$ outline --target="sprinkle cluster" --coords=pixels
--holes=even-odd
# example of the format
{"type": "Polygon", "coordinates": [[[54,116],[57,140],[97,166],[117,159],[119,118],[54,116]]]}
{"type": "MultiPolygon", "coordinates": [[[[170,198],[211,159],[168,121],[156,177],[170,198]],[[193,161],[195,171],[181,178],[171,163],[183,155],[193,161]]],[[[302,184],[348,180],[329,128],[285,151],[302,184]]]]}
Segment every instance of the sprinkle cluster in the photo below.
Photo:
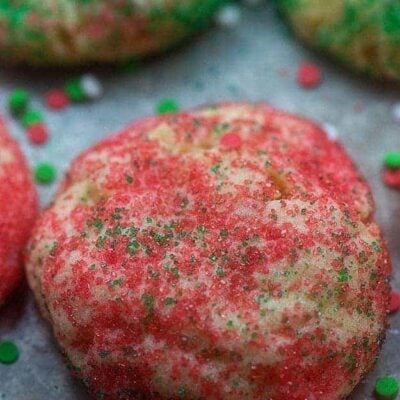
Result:
{"type": "MultiPolygon", "coordinates": [[[[103,95],[103,86],[97,77],[89,73],[67,81],[63,89],[54,88],[49,90],[44,97],[44,102],[47,107],[55,111],[59,111],[66,108],[71,103],[78,103],[97,100],[103,95]]],[[[28,92],[22,89],[15,89],[10,93],[8,102],[10,113],[17,118],[26,131],[26,135],[30,142],[35,145],[44,145],[49,139],[49,131],[47,126],[44,121],[43,112],[31,107],[31,100],[28,92]]],[[[34,175],[37,183],[42,184],[51,184],[56,178],[56,171],[53,165],[47,162],[41,162],[35,166],[34,175]]]]}

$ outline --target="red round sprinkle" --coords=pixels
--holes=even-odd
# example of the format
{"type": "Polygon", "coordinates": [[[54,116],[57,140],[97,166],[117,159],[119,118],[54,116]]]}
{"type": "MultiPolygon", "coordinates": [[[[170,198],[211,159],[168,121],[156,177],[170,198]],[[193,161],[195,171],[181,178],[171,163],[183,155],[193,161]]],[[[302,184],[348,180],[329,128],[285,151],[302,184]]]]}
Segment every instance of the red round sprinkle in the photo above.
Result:
{"type": "Polygon", "coordinates": [[[316,65],[311,63],[304,63],[298,68],[297,75],[297,81],[300,86],[307,88],[312,88],[317,86],[321,83],[322,79],[322,72],[320,68],[316,65]]]}
{"type": "Polygon", "coordinates": [[[391,169],[387,168],[383,170],[382,178],[383,182],[388,186],[395,189],[400,190],[400,169],[391,169]]]}
{"type": "Polygon", "coordinates": [[[241,137],[238,134],[234,133],[228,133],[224,135],[223,135],[220,140],[221,145],[230,149],[234,150],[240,148],[242,143],[241,137]]]}
{"type": "Polygon", "coordinates": [[[390,302],[388,310],[390,314],[398,311],[400,308],[400,294],[396,292],[392,291],[390,294],[390,302]]]}
{"type": "Polygon", "coordinates": [[[48,139],[49,135],[47,127],[44,124],[40,123],[35,123],[37,124],[30,125],[27,129],[27,136],[31,143],[36,144],[41,144],[45,143],[48,139]]]}
{"type": "Polygon", "coordinates": [[[46,103],[49,108],[57,110],[63,109],[69,105],[69,100],[68,96],[65,91],[57,89],[53,89],[48,92],[45,96],[46,103]]]}

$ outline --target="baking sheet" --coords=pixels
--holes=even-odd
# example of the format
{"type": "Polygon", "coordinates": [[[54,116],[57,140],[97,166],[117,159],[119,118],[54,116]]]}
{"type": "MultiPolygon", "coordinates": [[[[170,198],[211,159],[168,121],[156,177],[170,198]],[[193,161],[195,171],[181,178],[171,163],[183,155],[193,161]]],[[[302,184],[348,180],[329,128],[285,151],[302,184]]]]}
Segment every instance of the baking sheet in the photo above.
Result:
{"type": "MultiPolygon", "coordinates": [[[[75,74],[68,71],[0,70],[0,114],[6,113],[6,102],[9,91],[17,87],[28,89],[37,107],[43,110],[52,134],[52,140],[44,146],[35,148],[28,144],[23,132],[17,124],[10,120],[12,132],[20,141],[32,166],[39,161],[51,161],[57,167],[60,177],[66,169],[71,159],[88,146],[137,118],[152,114],[157,101],[166,97],[173,97],[185,108],[222,100],[238,100],[267,101],[273,105],[336,126],[341,139],[372,186],[377,205],[377,218],[384,230],[392,254],[394,269],[392,286],[400,291],[400,193],[385,188],[380,179],[381,161],[386,150],[400,150],[400,126],[392,121],[390,113],[393,103],[400,100],[400,90],[391,84],[383,85],[356,76],[304,48],[289,33],[270,6],[265,5],[243,9],[241,22],[233,29],[214,28],[178,50],[147,63],[134,73],[126,73],[117,68],[94,71],[104,84],[105,94],[99,101],[89,104],[71,106],[66,111],[54,112],[46,109],[41,102],[46,90],[59,86],[75,74]],[[325,82],[318,88],[310,91],[299,88],[295,82],[296,67],[303,61],[314,61],[323,68],[325,82]]],[[[18,362],[10,366],[0,365],[0,399],[15,400],[63,400],[86,399],[87,395],[78,382],[71,379],[47,324],[42,320],[26,287],[22,287],[0,313],[0,338],[14,340],[21,349],[21,356],[18,362]]],[[[351,400],[368,400],[373,398],[372,392],[376,378],[384,374],[392,374],[400,378],[400,312],[391,318],[391,327],[376,367],[352,396],[351,400]]],[[[47,204],[57,186],[53,185],[40,190],[42,205],[47,204]]]]}

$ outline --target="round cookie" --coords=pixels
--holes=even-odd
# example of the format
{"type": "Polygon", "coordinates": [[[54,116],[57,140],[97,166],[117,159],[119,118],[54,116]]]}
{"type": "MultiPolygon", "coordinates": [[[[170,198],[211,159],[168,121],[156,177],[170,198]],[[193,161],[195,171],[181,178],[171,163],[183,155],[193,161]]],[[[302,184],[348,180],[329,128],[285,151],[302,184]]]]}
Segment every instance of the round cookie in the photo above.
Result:
{"type": "Polygon", "coordinates": [[[22,276],[22,255],[21,251],[27,240],[35,218],[37,209],[37,201],[35,189],[25,160],[17,144],[7,133],[4,121],[0,119],[0,244],[0,305],[3,304],[6,298],[17,284],[22,276]]]}
{"type": "Polygon", "coordinates": [[[264,105],[226,103],[193,111],[144,119],[86,151],[74,161],[52,205],[39,219],[28,247],[27,270],[29,281],[43,313],[52,325],[59,343],[76,373],[98,399],[133,399],[288,400],[320,399],[333,400],[345,398],[375,362],[387,323],[390,263],[380,229],[373,220],[374,207],[369,188],[340,144],[329,140],[324,132],[311,122],[264,105]]]}
{"type": "Polygon", "coordinates": [[[12,63],[23,63],[37,65],[73,65],[91,63],[125,61],[133,58],[146,56],[161,52],[178,44],[187,37],[204,29],[210,22],[214,14],[225,0],[87,0],[83,1],[65,0],[0,0],[0,59],[12,63]]]}
{"type": "Polygon", "coordinates": [[[320,0],[275,0],[280,9],[290,22],[297,35],[316,48],[335,57],[353,68],[379,78],[400,80],[400,5],[397,1],[371,0],[332,0],[328,1],[320,0]]]}

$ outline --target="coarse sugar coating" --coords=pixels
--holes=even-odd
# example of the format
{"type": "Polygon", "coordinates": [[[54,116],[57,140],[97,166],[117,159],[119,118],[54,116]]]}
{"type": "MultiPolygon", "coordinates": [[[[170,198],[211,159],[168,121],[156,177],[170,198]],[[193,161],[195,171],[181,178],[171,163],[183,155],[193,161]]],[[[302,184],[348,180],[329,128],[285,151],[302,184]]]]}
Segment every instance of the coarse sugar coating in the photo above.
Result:
{"type": "Polygon", "coordinates": [[[8,134],[4,120],[0,118],[0,244],[0,305],[2,305],[7,297],[21,279],[23,270],[22,265],[22,249],[28,238],[30,230],[33,224],[37,209],[37,203],[36,192],[33,185],[28,167],[22,154],[17,144],[8,134]]]}
{"type": "Polygon", "coordinates": [[[225,0],[79,0],[0,0],[0,59],[7,62],[40,65],[52,65],[65,66],[92,63],[125,61],[137,57],[142,57],[161,52],[175,46],[188,37],[201,31],[209,25],[215,13],[225,0]]]}
{"type": "Polygon", "coordinates": [[[52,204],[37,223],[28,249],[27,266],[29,281],[43,313],[52,325],[59,343],[76,373],[98,399],[126,399],[335,400],[347,396],[373,364],[379,351],[387,321],[390,263],[380,229],[373,220],[374,207],[369,188],[340,144],[330,140],[318,126],[306,120],[261,104],[225,103],[192,111],[146,118],[89,149],[74,161],[52,204]]]}
{"type": "Polygon", "coordinates": [[[348,66],[378,78],[400,80],[400,3],[396,0],[275,0],[283,14],[287,17],[297,35],[308,43],[324,52],[332,55],[348,66]]]}

